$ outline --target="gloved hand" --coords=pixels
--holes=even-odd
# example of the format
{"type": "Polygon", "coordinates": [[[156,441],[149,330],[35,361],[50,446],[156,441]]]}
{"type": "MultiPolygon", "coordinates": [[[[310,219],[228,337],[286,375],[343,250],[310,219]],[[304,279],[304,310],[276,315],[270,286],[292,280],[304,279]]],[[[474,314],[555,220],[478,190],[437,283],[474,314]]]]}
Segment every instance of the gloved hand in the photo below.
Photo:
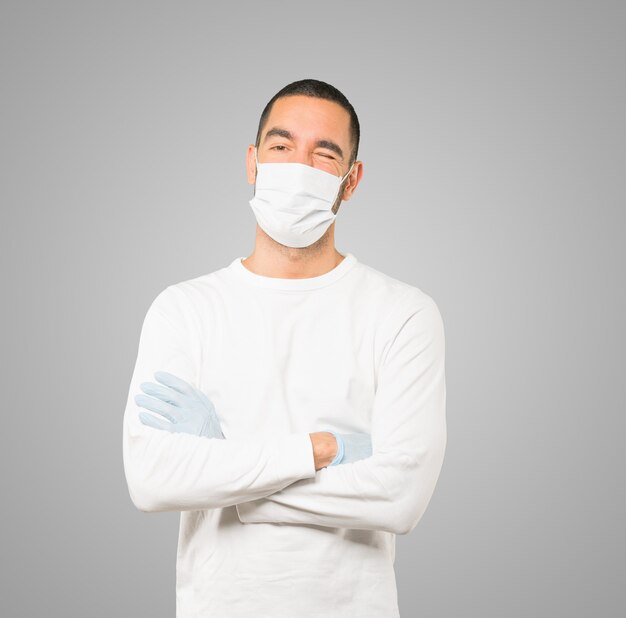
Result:
{"type": "Polygon", "coordinates": [[[372,454],[371,435],[366,433],[339,434],[331,431],[337,441],[338,449],[337,453],[330,466],[349,463],[370,457],[372,454]]]}
{"type": "Polygon", "coordinates": [[[183,380],[172,374],[164,371],[157,371],[154,375],[160,385],[149,382],[142,383],[140,387],[145,394],[139,394],[135,396],[135,403],[165,418],[160,418],[145,412],[140,412],[139,417],[142,423],[151,427],[172,432],[179,432],[212,438],[225,439],[214,406],[204,393],[183,380]]]}

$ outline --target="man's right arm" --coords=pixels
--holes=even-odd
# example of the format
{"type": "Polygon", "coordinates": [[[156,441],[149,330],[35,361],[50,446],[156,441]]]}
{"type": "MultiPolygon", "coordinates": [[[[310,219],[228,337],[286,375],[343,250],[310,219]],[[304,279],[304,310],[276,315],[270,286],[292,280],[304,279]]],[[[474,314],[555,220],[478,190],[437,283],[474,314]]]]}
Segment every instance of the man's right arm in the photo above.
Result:
{"type": "Polygon", "coordinates": [[[168,371],[197,386],[200,364],[199,337],[194,337],[190,324],[188,300],[183,292],[174,286],[169,286],[158,295],[149,308],[142,326],[136,363],[130,385],[123,421],[123,464],[130,495],[136,507],[143,511],[176,511],[221,508],[270,495],[298,480],[315,477],[317,465],[332,454],[328,439],[315,440],[309,433],[282,434],[263,438],[256,437],[217,439],[159,430],[143,424],[137,415],[141,409],[134,400],[142,382],[151,381],[156,370],[168,371]]]}

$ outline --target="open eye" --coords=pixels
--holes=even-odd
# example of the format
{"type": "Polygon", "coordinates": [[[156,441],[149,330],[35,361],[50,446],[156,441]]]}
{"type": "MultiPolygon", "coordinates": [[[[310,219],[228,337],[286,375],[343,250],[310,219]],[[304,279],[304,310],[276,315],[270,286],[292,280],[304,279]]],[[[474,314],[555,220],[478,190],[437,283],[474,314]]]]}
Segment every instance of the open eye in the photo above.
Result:
{"type": "Polygon", "coordinates": [[[287,148],[286,147],[286,146],[279,144],[280,145],[276,145],[270,148],[270,150],[275,150],[282,151],[287,148]]]}

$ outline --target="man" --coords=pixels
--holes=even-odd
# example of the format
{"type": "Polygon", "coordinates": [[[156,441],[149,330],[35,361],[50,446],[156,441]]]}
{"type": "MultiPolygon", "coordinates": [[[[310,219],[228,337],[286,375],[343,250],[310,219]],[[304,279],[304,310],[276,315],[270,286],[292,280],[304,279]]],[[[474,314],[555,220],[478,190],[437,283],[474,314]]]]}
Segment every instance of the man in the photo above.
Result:
{"type": "Polygon", "coordinates": [[[321,81],[303,80],[288,85],[270,100],[261,117],[256,142],[247,151],[248,181],[256,186],[251,206],[257,222],[254,253],[212,273],[168,286],[153,300],[144,320],[124,418],[123,452],[126,478],[133,503],[142,511],[181,511],[177,564],[177,617],[348,617],[389,618],[399,616],[394,568],[395,535],[412,531],[427,508],[439,475],[446,445],[444,345],[443,321],[434,300],[423,291],[362,264],[352,253],[341,254],[334,246],[335,220],[341,201],[350,199],[363,175],[363,164],[358,160],[359,122],[351,104],[337,89],[321,81]]]}

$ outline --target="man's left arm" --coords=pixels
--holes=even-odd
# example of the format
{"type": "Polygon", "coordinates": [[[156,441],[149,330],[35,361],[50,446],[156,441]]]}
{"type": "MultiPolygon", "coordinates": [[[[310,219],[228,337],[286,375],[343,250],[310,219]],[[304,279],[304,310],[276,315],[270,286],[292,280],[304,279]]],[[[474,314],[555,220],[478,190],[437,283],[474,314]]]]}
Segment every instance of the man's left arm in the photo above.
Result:
{"type": "Polygon", "coordinates": [[[413,530],[425,511],[433,493],[442,467],[447,438],[446,424],[445,347],[443,322],[436,303],[427,294],[421,294],[417,301],[395,313],[395,327],[386,346],[378,375],[372,413],[372,455],[365,459],[346,464],[323,468],[312,478],[299,480],[268,496],[235,505],[242,523],[263,523],[312,524],[331,527],[382,530],[398,534],[406,534],[413,530]]]}

